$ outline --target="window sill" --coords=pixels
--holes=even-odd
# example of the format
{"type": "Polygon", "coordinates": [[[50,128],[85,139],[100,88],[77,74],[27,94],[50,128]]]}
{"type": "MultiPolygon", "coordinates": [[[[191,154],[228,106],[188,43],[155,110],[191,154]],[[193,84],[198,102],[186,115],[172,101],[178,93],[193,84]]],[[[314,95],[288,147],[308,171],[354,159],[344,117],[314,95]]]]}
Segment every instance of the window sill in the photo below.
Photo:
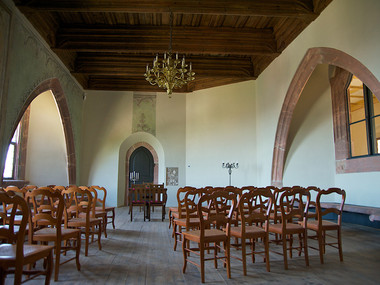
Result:
{"type": "Polygon", "coordinates": [[[371,172],[380,171],[380,156],[378,155],[373,155],[375,156],[360,157],[348,159],[338,160],[336,160],[336,173],[340,174],[347,173],[369,172],[371,172]]]}
{"type": "Polygon", "coordinates": [[[4,187],[4,188],[8,186],[18,186],[16,187],[21,188],[23,187],[29,183],[29,181],[23,180],[4,179],[2,183],[2,187],[4,187]]]}

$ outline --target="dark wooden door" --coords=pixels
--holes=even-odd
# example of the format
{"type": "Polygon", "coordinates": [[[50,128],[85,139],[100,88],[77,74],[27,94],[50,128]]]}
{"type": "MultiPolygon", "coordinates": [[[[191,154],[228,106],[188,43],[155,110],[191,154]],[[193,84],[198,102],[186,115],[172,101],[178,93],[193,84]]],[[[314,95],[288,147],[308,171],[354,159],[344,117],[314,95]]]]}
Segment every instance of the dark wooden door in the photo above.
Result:
{"type": "Polygon", "coordinates": [[[130,158],[129,165],[129,185],[136,184],[141,184],[144,182],[153,183],[154,175],[154,164],[153,157],[149,150],[144,147],[138,147],[132,154],[130,158]],[[134,181],[133,179],[133,174],[130,173],[134,173],[135,178],[139,178],[134,181]]]}

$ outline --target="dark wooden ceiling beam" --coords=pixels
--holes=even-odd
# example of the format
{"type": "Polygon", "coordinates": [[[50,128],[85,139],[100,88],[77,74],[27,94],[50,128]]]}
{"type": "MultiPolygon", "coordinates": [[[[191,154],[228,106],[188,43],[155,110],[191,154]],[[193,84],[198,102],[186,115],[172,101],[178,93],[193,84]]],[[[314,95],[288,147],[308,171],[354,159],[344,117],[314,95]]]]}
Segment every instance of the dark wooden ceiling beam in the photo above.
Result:
{"type": "MultiPolygon", "coordinates": [[[[76,27],[59,29],[56,36],[56,44],[55,49],[62,49],[86,52],[102,51],[106,52],[153,53],[162,53],[168,51],[169,45],[169,27],[132,27],[115,29],[109,28],[80,28],[76,27]]],[[[173,31],[173,39],[172,48],[174,52],[182,53],[224,55],[228,54],[239,55],[271,55],[277,53],[277,44],[272,29],[247,29],[225,28],[187,27],[176,27],[173,31]]]]}
{"type": "Polygon", "coordinates": [[[169,12],[187,14],[207,14],[230,15],[260,16],[273,17],[293,17],[313,20],[319,15],[314,10],[313,0],[237,0],[204,0],[200,1],[196,0],[115,0],[111,1],[107,0],[99,0],[95,1],[91,0],[67,0],[63,1],[41,0],[16,0],[15,2],[23,12],[27,13],[36,10],[40,11],[63,12],[111,12],[134,13],[165,13],[169,12]]]}
{"type": "MultiPolygon", "coordinates": [[[[77,57],[74,70],[72,72],[73,74],[80,73],[91,75],[124,76],[135,76],[138,74],[142,76],[144,74],[147,63],[151,68],[153,56],[114,55],[108,56],[105,54],[100,55],[94,54],[89,55],[82,55],[77,57]]],[[[253,80],[255,77],[252,64],[250,58],[222,57],[191,57],[186,60],[186,64],[192,63],[193,69],[196,73],[196,77],[251,77],[253,80]]]]}

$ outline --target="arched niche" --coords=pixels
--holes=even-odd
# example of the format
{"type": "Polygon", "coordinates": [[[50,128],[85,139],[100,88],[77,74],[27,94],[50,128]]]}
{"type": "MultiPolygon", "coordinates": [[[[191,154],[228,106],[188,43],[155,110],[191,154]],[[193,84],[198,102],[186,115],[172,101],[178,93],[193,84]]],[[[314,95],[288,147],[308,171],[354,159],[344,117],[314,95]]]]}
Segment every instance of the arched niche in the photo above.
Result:
{"type": "Polygon", "coordinates": [[[165,173],[165,158],[163,148],[161,144],[156,137],[148,133],[142,132],[136,132],[128,137],[120,146],[119,155],[118,182],[118,206],[123,206],[127,205],[128,180],[127,178],[129,174],[128,175],[129,163],[130,157],[134,150],[142,146],[148,149],[153,156],[154,164],[154,183],[159,183],[164,181],[165,173]]]}
{"type": "MultiPolygon", "coordinates": [[[[318,47],[316,48],[309,48],[297,69],[286,94],[279,118],[276,134],[273,153],[272,168],[271,184],[277,186],[282,186],[284,166],[286,157],[287,141],[291,122],[294,110],[306,84],[318,64],[327,64],[338,67],[356,75],[363,83],[367,85],[377,98],[380,100],[380,83],[376,78],[361,62],[349,55],[339,50],[325,47],[318,47]]],[[[334,120],[334,137],[340,134],[336,134],[340,126],[338,121],[334,120]]],[[[340,111],[333,107],[333,112],[340,111]]],[[[337,116],[334,113],[334,118],[337,116]]]]}
{"type": "Polygon", "coordinates": [[[62,123],[65,137],[68,167],[68,174],[69,184],[76,184],[76,160],[74,140],[72,126],[70,118],[70,114],[67,102],[65,97],[64,92],[58,79],[56,78],[52,78],[44,81],[39,84],[30,94],[22,107],[15,124],[12,129],[12,134],[16,130],[18,123],[21,119],[28,107],[35,98],[42,93],[46,91],[51,91],[55,99],[58,108],[62,123]]]}

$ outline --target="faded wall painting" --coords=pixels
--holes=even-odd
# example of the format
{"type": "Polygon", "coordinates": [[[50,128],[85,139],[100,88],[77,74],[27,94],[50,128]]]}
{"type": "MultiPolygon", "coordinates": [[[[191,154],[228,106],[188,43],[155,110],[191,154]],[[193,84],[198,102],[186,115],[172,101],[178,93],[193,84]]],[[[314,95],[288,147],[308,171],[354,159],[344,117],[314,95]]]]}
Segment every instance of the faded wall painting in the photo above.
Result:
{"type": "Polygon", "coordinates": [[[135,93],[133,97],[133,112],[132,129],[133,133],[141,131],[149,133],[155,136],[156,134],[156,95],[150,95],[135,93]]]}

